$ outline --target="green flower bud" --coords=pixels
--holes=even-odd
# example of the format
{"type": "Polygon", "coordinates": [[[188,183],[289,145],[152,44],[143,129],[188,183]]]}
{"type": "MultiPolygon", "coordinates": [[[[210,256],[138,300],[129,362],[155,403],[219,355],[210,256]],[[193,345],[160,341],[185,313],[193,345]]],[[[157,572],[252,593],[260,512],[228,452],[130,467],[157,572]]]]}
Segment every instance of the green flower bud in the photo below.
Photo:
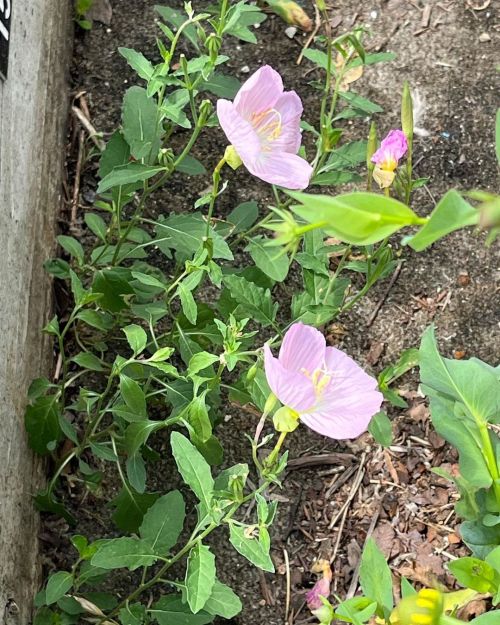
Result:
{"type": "Polygon", "coordinates": [[[413,103],[410,89],[408,81],[405,81],[403,86],[401,110],[401,117],[402,129],[408,141],[410,146],[413,138],[413,103]]]}
{"type": "Polygon", "coordinates": [[[264,408],[264,414],[267,415],[271,413],[274,408],[276,404],[277,400],[276,396],[272,393],[268,396],[264,408]]]}
{"type": "Polygon", "coordinates": [[[376,165],[371,161],[372,155],[376,152],[378,145],[377,131],[376,124],[373,120],[370,127],[367,145],[367,155],[366,159],[368,171],[372,171],[376,165]]]}
{"type": "Polygon", "coordinates": [[[281,432],[292,432],[298,427],[299,423],[299,414],[295,411],[288,407],[284,406],[277,410],[273,417],[273,423],[276,431],[281,432]]]}

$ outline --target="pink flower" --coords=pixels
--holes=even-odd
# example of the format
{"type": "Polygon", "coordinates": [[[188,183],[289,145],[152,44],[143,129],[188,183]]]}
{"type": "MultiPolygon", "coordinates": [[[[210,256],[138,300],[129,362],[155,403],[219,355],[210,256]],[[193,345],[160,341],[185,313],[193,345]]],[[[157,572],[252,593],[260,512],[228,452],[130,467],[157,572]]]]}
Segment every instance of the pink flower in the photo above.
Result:
{"type": "Polygon", "coordinates": [[[323,606],[323,602],[321,601],[320,596],[328,599],[330,592],[330,580],[326,577],[321,577],[315,584],[306,594],[306,600],[308,608],[312,611],[319,610],[323,606]]]}
{"type": "Polygon", "coordinates": [[[408,149],[408,144],[405,134],[400,130],[391,130],[384,140],[382,140],[380,148],[372,155],[371,161],[376,164],[374,171],[374,177],[381,188],[389,187],[392,183],[394,179],[399,160],[405,155],[408,149]]]}
{"type": "Polygon", "coordinates": [[[266,65],[262,67],[251,76],[240,89],[233,102],[221,98],[217,103],[217,114],[223,130],[247,169],[255,176],[269,183],[291,189],[303,189],[307,187],[313,171],[311,166],[303,159],[297,155],[301,142],[300,120],[303,109],[300,98],[294,91],[284,92],[282,80],[278,72],[266,65]]]}
{"type": "Polygon", "coordinates": [[[289,329],[284,338],[278,358],[274,357],[268,345],[264,345],[265,370],[268,383],[275,396],[286,406],[297,412],[301,420],[314,431],[334,439],[347,439],[356,437],[366,430],[373,415],[378,412],[384,398],[377,388],[377,381],[366,373],[349,357],[341,351],[332,347],[327,347],[325,339],[321,332],[312,327],[297,322],[289,329]]]}

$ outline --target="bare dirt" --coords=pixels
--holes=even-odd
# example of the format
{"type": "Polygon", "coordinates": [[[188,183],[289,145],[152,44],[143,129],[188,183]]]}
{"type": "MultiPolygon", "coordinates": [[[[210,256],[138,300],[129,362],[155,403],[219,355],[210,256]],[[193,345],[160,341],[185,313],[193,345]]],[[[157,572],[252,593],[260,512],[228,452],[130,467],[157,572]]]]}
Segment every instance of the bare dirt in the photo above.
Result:
{"type": "MultiPolygon", "coordinates": [[[[290,439],[291,459],[305,458],[305,466],[292,467],[283,489],[272,492],[281,501],[279,518],[274,531],[272,555],[278,572],[274,575],[259,573],[233,552],[222,532],[214,537],[220,576],[238,592],[246,608],[233,622],[242,625],[265,622],[269,625],[306,623],[310,615],[304,607],[304,593],[315,580],[309,569],[317,556],[332,559],[335,591],[341,596],[356,590],[358,557],[368,534],[374,534],[396,573],[422,584],[451,583],[444,567],[449,558],[462,552],[453,505],[456,493],[442,480],[430,472],[431,466],[454,465],[456,458],[431,429],[427,408],[417,390],[417,376],[412,374],[403,379],[402,389],[409,402],[409,410],[391,410],[395,432],[394,446],[383,452],[367,434],[357,441],[336,444],[301,427],[290,439]],[[285,551],[290,563],[291,606],[285,615],[287,581],[285,551]],[[307,465],[311,457],[330,453],[315,466],[307,465]]],[[[415,207],[425,215],[448,188],[498,190],[498,171],[494,154],[494,116],[498,101],[498,63],[500,18],[495,0],[484,10],[472,10],[473,3],[462,0],[433,3],[428,28],[422,27],[424,2],[405,0],[361,2],[351,1],[330,3],[338,34],[365,23],[373,34],[368,46],[371,50],[391,50],[399,56],[391,63],[368,68],[355,89],[383,106],[386,114],[378,116],[381,133],[399,125],[399,96],[403,81],[408,79],[422,107],[419,127],[427,131],[415,141],[416,175],[431,177],[427,187],[415,193],[415,207]]],[[[447,357],[477,356],[495,365],[500,351],[500,299],[498,246],[486,249],[483,235],[469,231],[453,234],[420,255],[402,248],[403,269],[372,324],[368,323],[388,284],[379,285],[350,314],[326,330],[328,337],[375,373],[394,360],[404,348],[418,346],[421,333],[430,322],[435,322],[442,350],[447,357]]],[[[73,72],[75,93],[85,89],[94,127],[108,134],[119,124],[122,94],[134,81],[133,73],[116,51],[119,46],[133,47],[156,59],[153,0],[115,0],[111,26],[96,23],[91,32],[77,35],[73,72]]],[[[257,31],[258,45],[232,43],[227,54],[231,57],[227,70],[242,79],[266,62],[282,73],[286,87],[295,89],[303,99],[306,120],[317,120],[318,96],[308,83],[315,77],[308,60],[295,64],[306,37],[298,33],[292,41],[285,34],[286,24],[272,15],[257,31]]],[[[229,463],[247,458],[249,450],[240,433],[255,428],[255,416],[229,407],[226,424],[220,430],[229,463]]],[[[223,212],[246,200],[257,199],[263,208],[270,199],[269,189],[239,169],[220,201],[223,212]]],[[[189,209],[209,179],[186,184],[186,178],[179,178],[156,198],[155,212],[189,209]]],[[[110,532],[109,514],[101,509],[101,502],[91,499],[77,531],[96,538],[110,532]]],[[[63,523],[48,523],[44,535],[48,563],[65,564],[67,539],[63,523]]],[[[202,139],[203,152],[194,152],[211,168],[224,152],[225,140],[220,132],[213,130],[202,139]]],[[[90,202],[96,181],[92,167],[88,167],[83,177],[82,204],[90,202]]],[[[367,135],[368,121],[348,123],[347,137],[362,138],[367,135]]],[[[202,10],[205,2],[193,2],[197,10],[202,10]]],[[[313,17],[312,5],[304,5],[313,17]]]]}

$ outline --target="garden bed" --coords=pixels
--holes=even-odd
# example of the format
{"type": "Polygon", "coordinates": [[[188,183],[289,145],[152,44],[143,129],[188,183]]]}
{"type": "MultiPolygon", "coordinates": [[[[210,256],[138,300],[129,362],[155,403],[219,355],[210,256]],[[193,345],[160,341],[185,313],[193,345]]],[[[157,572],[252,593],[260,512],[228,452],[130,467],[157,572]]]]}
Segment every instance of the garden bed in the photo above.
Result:
{"type": "MultiPolygon", "coordinates": [[[[425,586],[453,583],[443,566],[450,558],[467,553],[459,538],[453,506],[457,495],[445,480],[430,472],[431,466],[455,467],[457,456],[431,428],[428,409],[418,390],[418,375],[409,373],[399,385],[409,409],[389,409],[394,425],[394,443],[387,449],[380,448],[367,433],[355,441],[336,443],[302,427],[290,436],[290,471],[282,489],[273,488],[271,497],[280,502],[278,519],[272,530],[272,556],[277,571],[272,575],[252,568],[233,551],[222,531],[212,536],[221,580],[231,586],[241,598],[245,609],[233,622],[248,625],[259,619],[273,625],[309,622],[304,596],[317,577],[309,571],[318,556],[332,561],[334,591],[342,597],[357,590],[359,557],[367,536],[374,536],[395,572],[425,586]],[[287,611],[287,583],[290,591],[290,605],[287,611]]],[[[378,3],[338,2],[333,12],[336,34],[366,23],[374,35],[366,46],[371,51],[395,51],[398,58],[390,63],[367,67],[356,89],[382,106],[386,112],[380,134],[398,125],[400,92],[405,79],[422,102],[421,135],[416,137],[414,151],[415,176],[430,176],[427,186],[415,191],[415,208],[422,216],[429,213],[437,199],[449,188],[496,190],[497,172],[494,154],[495,62],[498,16],[493,8],[473,12],[464,2],[445,2],[433,8],[428,28],[415,2],[392,0],[378,3]]],[[[423,330],[434,321],[443,354],[456,359],[473,356],[494,363],[500,339],[498,270],[491,250],[484,247],[484,236],[461,230],[440,241],[422,255],[401,247],[401,267],[395,279],[381,282],[351,311],[323,329],[329,343],[343,349],[374,374],[395,361],[404,348],[418,346],[423,330]]],[[[120,45],[141,50],[148,58],[156,59],[153,2],[123,0],[114,3],[111,25],[95,22],[91,31],[77,34],[73,70],[74,94],[84,91],[93,126],[107,138],[120,122],[123,93],[137,79],[117,50],[120,45]]],[[[241,80],[266,62],[281,72],[287,89],[296,89],[304,102],[305,120],[318,118],[319,94],[309,86],[315,71],[307,59],[295,64],[307,37],[299,32],[291,40],[285,33],[286,26],[277,16],[271,16],[255,31],[259,43],[231,42],[227,68],[241,80]]],[[[75,484],[61,495],[78,516],[77,532],[94,539],[114,535],[110,511],[102,507],[100,497],[87,494],[75,484]]],[[[226,453],[224,464],[250,460],[248,442],[240,433],[254,431],[258,417],[238,406],[227,404],[219,434],[226,453]]],[[[155,193],[147,214],[189,211],[211,179],[190,179],[176,173],[168,185],[155,193]]],[[[261,184],[240,167],[217,205],[217,214],[225,215],[243,201],[256,200],[262,212],[272,200],[269,186],[261,184]]],[[[47,569],[71,567],[69,536],[76,532],[63,521],[46,516],[42,539],[47,569]]],[[[165,492],[172,487],[173,460],[165,457],[166,439],[159,437],[154,446],[161,456],[147,489],[165,492]]],[[[193,153],[211,169],[222,156],[227,142],[221,131],[213,130],[193,153]]],[[[90,160],[81,170],[79,223],[85,206],[93,203],[98,180],[96,168],[90,160]]],[[[347,123],[347,139],[366,138],[369,124],[359,119],[347,123]]],[[[69,149],[68,187],[72,187],[76,164],[76,133],[69,149]]],[[[116,475],[106,475],[102,486],[108,496],[116,487],[116,475]]],[[[119,578],[123,595],[135,581],[134,575],[119,578]]],[[[288,303],[287,291],[279,286],[277,300],[288,303]]],[[[479,613],[487,607],[484,601],[473,608],[479,613]]],[[[174,146],[183,138],[174,135],[171,140],[174,146]]]]}

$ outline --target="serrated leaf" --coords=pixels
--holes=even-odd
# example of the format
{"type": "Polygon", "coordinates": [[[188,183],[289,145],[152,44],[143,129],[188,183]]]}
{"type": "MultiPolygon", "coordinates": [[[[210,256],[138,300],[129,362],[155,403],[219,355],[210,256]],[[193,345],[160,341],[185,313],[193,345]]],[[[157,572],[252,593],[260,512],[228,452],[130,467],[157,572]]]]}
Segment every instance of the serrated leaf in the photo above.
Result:
{"type": "Polygon", "coordinates": [[[289,259],[287,254],[284,249],[276,246],[270,247],[266,246],[267,238],[259,236],[251,239],[245,250],[249,253],[257,267],[272,279],[278,282],[282,282],[287,276],[289,268],[289,259]]]}
{"type": "Polygon", "coordinates": [[[254,283],[249,281],[242,277],[234,275],[224,276],[224,283],[228,288],[232,298],[239,304],[238,308],[241,312],[240,317],[249,317],[260,323],[265,327],[273,324],[276,316],[278,305],[272,302],[270,290],[259,287],[254,283]]]}
{"type": "Polygon", "coordinates": [[[150,61],[145,58],[143,54],[132,49],[123,47],[119,47],[118,50],[121,55],[126,59],[128,63],[140,77],[147,81],[149,81],[152,77],[154,72],[154,68],[150,61]]]}

